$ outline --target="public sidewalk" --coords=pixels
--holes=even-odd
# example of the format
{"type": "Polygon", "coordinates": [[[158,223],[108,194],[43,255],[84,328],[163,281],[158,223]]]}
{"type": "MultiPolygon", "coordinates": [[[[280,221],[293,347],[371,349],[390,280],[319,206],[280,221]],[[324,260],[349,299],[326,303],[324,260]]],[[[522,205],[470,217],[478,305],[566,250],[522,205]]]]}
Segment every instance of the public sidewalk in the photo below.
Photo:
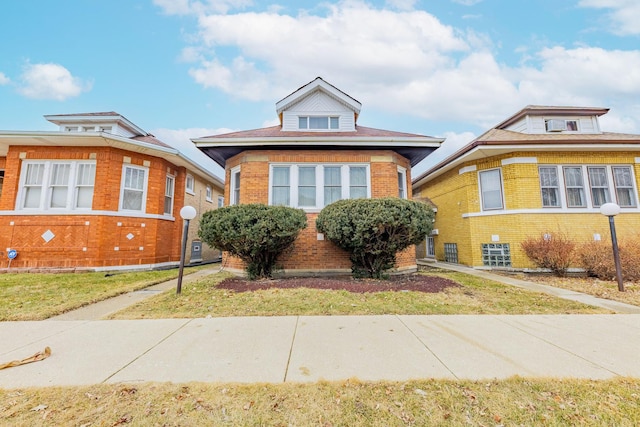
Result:
{"type": "MultiPolygon", "coordinates": [[[[82,320],[51,320],[28,322],[0,322],[0,363],[26,358],[48,346],[52,351],[51,356],[45,360],[0,371],[0,388],[156,381],[187,382],[309,382],[355,378],[362,380],[401,380],[432,378],[465,379],[506,378],[515,375],[526,377],[563,377],[601,379],[623,376],[640,378],[640,314],[572,315],[459,315],[305,316],[135,320],[93,320],[129,303],[131,299],[121,299],[119,303],[105,302],[101,310],[89,307],[73,314],[82,320]]],[[[470,274],[497,276],[494,280],[510,280],[514,286],[542,286],[471,269],[470,274]]],[[[184,277],[183,284],[218,270],[217,266],[184,277]]],[[[175,280],[162,285],[175,290],[175,280]]],[[[598,304],[608,304],[612,301],[595,299],[598,304]]],[[[583,297],[569,294],[570,299],[583,297]]],[[[150,296],[147,290],[140,297],[150,296]]]]}

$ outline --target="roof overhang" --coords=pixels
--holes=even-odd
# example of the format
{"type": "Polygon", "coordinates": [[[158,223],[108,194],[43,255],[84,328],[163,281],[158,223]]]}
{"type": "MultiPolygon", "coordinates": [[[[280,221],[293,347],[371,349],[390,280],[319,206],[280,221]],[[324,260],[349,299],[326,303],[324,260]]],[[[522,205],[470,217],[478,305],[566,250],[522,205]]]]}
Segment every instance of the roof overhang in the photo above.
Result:
{"type": "Polygon", "coordinates": [[[517,152],[580,152],[601,152],[640,151],[640,140],[636,141],[615,141],[604,143],[586,143],[577,141],[551,144],[547,143],[522,143],[486,141],[477,141],[445,159],[414,180],[411,188],[415,189],[437,177],[468,162],[480,160],[486,158],[517,152]]]}
{"type": "Polygon", "coordinates": [[[336,137],[285,137],[269,139],[259,138],[201,138],[192,140],[195,145],[224,169],[228,159],[244,151],[251,150],[286,150],[290,151],[297,150],[331,151],[354,150],[362,151],[369,150],[391,150],[401,155],[409,160],[412,167],[416,165],[439,147],[445,139],[426,137],[399,138],[379,137],[336,137]]]}
{"type": "Polygon", "coordinates": [[[189,159],[176,149],[156,145],[103,132],[84,132],[80,133],[58,132],[51,132],[1,131],[0,136],[0,157],[7,155],[10,146],[76,147],[111,147],[162,158],[178,166],[182,166],[197,174],[202,178],[213,181],[223,188],[224,184],[220,178],[213,174],[205,167],[189,159]]]}

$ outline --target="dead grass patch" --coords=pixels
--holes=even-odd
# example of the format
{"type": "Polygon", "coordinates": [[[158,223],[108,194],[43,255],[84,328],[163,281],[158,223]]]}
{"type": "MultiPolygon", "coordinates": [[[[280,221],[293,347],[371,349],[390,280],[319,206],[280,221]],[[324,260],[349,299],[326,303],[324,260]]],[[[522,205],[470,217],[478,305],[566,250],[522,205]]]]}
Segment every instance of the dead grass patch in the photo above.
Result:
{"type": "Polygon", "coordinates": [[[129,425],[134,426],[201,426],[205,425],[256,426],[404,426],[474,425],[495,426],[505,425],[598,426],[606,425],[635,426],[640,424],[640,380],[621,378],[607,381],[534,379],[513,378],[500,381],[464,381],[430,380],[368,383],[355,380],[309,384],[208,384],[200,383],[178,384],[154,383],[0,390],[0,424],[17,426],[52,425],[107,426],[129,425]]]}

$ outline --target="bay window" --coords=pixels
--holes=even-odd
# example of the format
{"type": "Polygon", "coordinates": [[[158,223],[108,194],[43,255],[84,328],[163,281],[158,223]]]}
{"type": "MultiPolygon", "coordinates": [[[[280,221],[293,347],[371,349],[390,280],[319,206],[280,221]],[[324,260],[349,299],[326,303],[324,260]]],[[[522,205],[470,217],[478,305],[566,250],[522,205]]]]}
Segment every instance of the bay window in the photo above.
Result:
{"type": "Polygon", "coordinates": [[[269,204],[274,205],[282,205],[310,209],[319,209],[340,199],[359,198],[370,197],[370,182],[368,165],[307,165],[282,164],[284,165],[271,165],[269,187],[269,204]]]}
{"type": "Polygon", "coordinates": [[[596,208],[614,200],[620,207],[637,207],[637,191],[635,187],[635,180],[632,167],[624,165],[610,166],[563,166],[550,165],[539,167],[539,176],[543,207],[574,208],[596,208]],[[563,173],[563,180],[558,176],[563,173]],[[564,180],[564,185],[559,184],[564,180]]]}

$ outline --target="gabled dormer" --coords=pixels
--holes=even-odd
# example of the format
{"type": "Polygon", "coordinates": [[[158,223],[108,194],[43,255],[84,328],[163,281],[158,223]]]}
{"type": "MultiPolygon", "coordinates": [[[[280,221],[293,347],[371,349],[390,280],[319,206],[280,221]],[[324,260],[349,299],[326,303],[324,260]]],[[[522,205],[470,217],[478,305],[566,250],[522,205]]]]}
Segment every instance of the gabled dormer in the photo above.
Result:
{"type": "Polygon", "coordinates": [[[48,115],[44,116],[48,121],[59,126],[59,131],[64,132],[87,132],[91,133],[104,132],[114,135],[130,138],[149,135],[148,133],[131,122],[123,116],[115,112],[99,112],[97,113],[85,113],[57,115],[48,115]]]}
{"type": "Polygon", "coordinates": [[[277,114],[279,115],[282,131],[337,132],[354,132],[357,120],[361,107],[361,103],[322,79],[318,76],[316,79],[298,89],[286,97],[276,103],[277,114]]]}
{"type": "Polygon", "coordinates": [[[528,134],[601,134],[598,118],[607,113],[610,109],[603,108],[581,107],[562,107],[529,105],[503,122],[495,128],[505,130],[528,134]]]}

